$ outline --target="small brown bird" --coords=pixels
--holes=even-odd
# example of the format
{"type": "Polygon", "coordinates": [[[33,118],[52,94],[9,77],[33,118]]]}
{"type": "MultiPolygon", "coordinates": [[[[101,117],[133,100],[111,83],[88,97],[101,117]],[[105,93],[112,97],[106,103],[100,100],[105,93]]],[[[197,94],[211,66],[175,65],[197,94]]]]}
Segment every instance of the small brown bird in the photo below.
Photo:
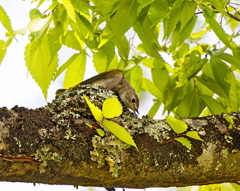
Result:
{"type": "MultiPolygon", "coordinates": [[[[80,85],[93,85],[100,86],[118,93],[121,99],[127,107],[131,109],[133,111],[139,113],[138,111],[139,103],[139,99],[134,89],[130,84],[123,74],[123,71],[114,69],[99,74],[80,83],[80,85]]],[[[59,89],[56,93],[57,94],[63,90],[59,89]]]]}

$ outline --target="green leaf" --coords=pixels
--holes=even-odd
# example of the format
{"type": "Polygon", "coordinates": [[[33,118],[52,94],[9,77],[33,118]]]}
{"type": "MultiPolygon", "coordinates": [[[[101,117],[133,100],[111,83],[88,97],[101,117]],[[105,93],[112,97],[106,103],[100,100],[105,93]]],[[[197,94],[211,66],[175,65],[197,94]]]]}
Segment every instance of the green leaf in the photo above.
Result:
{"type": "Polygon", "coordinates": [[[56,71],[58,64],[58,59],[56,54],[52,60],[51,58],[51,54],[48,43],[48,38],[46,35],[42,41],[36,39],[25,47],[25,55],[26,65],[28,69],[28,70],[41,89],[45,98],[47,98],[47,91],[50,84],[56,71]]]}
{"type": "Polygon", "coordinates": [[[186,138],[182,137],[177,138],[175,140],[179,142],[183,145],[188,149],[191,150],[191,145],[192,145],[190,141],[186,138]]]}
{"type": "Polygon", "coordinates": [[[188,127],[186,123],[181,120],[175,118],[169,115],[166,117],[167,124],[168,123],[170,125],[174,132],[176,132],[178,134],[182,133],[187,130],[188,127]]]}
{"type": "Polygon", "coordinates": [[[225,10],[227,5],[229,2],[229,0],[211,0],[212,5],[217,9],[215,10],[217,10],[222,14],[225,16],[229,16],[228,15],[225,10]]]}
{"type": "Polygon", "coordinates": [[[226,63],[225,63],[222,61],[217,57],[212,57],[210,61],[212,69],[213,74],[216,81],[222,88],[224,91],[226,95],[228,95],[230,90],[230,84],[226,81],[228,78],[229,72],[229,68],[226,63]]]}
{"type": "Polygon", "coordinates": [[[230,44],[230,40],[228,38],[228,34],[226,34],[222,27],[217,22],[214,18],[215,17],[213,17],[215,13],[207,6],[203,4],[200,5],[202,6],[200,6],[203,11],[204,15],[204,16],[206,20],[209,24],[214,32],[217,36],[225,45],[231,49],[232,48],[230,44]]]}
{"type": "Polygon", "coordinates": [[[104,101],[102,111],[104,117],[107,118],[112,118],[120,116],[122,113],[122,106],[118,99],[116,98],[108,98],[104,101]]]}
{"type": "Polygon", "coordinates": [[[103,137],[105,134],[103,130],[98,128],[96,130],[99,135],[103,137]]]}
{"type": "Polygon", "coordinates": [[[119,55],[123,60],[127,61],[128,59],[129,53],[130,51],[130,47],[129,42],[124,35],[123,35],[120,40],[119,44],[117,46],[119,55]]]}
{"type": "Polygon", "coordinates": [[[135,66],[132,68],[124,72],[124,76],[128,79],[131,85],[132,85],[136,92],[138,92],[140,90],[142,83],[142,76],[143,74],[142,69],[141,67],[137,65],[138,66],[135,66]]]}
{"type": "Polygon", "coordinates": [[[13,30],[11,24],[11,22],[7,14],[3,8],[4,7],[0,6],[0,20],[3,26],[7,29],[9,33],[13,34],[13,30]]]}
{"type": "Polygon", "coordinates": [[[151,20],[147,17],[141,22],[138,20],[136,24],[134,25],[134,29],[137,33],[143,44],[143,47],[146,53],[150,56],[159,60],[163,60],[160,55],[158,51],[158,45],[159,47],[158,38],[158,34],[159,25],[153,26],[151,20]]]}
{"type": "Polygon", "coordinates": [[[224,113],[226,113],[226,110],[225,109],[221,104],[211,97],[207,95],[203,95],[202,97],[204,101],[213,115],[224,113]]]}
{"type": "Polygon", "coordinates": [[[76,24],[76,16],[74,8],[72,4],[71,0],[58,0],[59,3],[63,4],[66,9],[69,16],[76,24]]]}
{"type": "Polygon", "coordinates": [[[2,40],[0,40],[0,66],[5,56],[7,49],[5,46],[5,42],[2,40]]]}
{"type": "Polygon", "coordinates": [[[63,44],[70,48],[81,51],[81,50],[85,50],[84,49],[83,41],[80,38],[76,32],[72,31],[68,31],[68,32],[63,38],[63,44]]]}
{"type": "Polygon", "coordinates": [[[226,117],[225,115],[225,119],[232,125],[234,124],[233,118],[232,117],[227,115],[226,117]]]}
{"type": "Polygon", "coordinates": [[[118,8],[116,12],[110,20],[109,25],[110,29],[111,29],[113,34],[112,38],[113,38],[116,44],[118,44],[121,37],[129,28],[133,26],[136,21],[137,17],[137,12],[138,2],[137,4],[136,0],[121,0],[119,4],[118,8]]]}
{"type": "Polygon", "coordinates": [[[201,59],[201,55],[199,51],[195,50],[193,50],[190,54],[186,56],[184,61],[182,65],[183,70],[188,80],[197,74],[202,68],[205,63],[207,63],[208,60],[205,58],[201,59]]]}
{"type": "Polygon", "coordinates": [[[84,95],[85,96],[83,96],[89,107],[96,121],[102,121],[103,118],[102,111],[92,103],[89,101],[88,97],[84,95]]]}
{"type": "Polygon", "coordinates": [[[200,115],[201,111],[199,109],[199,95],[198,97],[199,92],[188,92],[183,98],[181,102],[177,108],[176,113],[179,117],[183,118],[190,117],[196,117],[200,115]]]}
{"type": "Polygon", "coordinates": [[[218,57],[223,60],[229,63],[230,64],[236,66],[239,70],[240,68],[240,59],[238,57],[231,55],[227,53],[223,53],[218,56],[218,57]]]}
{"type": "Polygon", "coordinates": [[[147,115],[151,117],[152,118],[155,116],[161,105],[161,102],[158,101],[154,103],[147,115]]]}
{"type": "Polygon", "coordinates": [[[140,5],[138,7],[137,12],[138,16],[139,14],[142,10],[144,8],[153,2],[155,0],[137,0],[140,5]]]}
{"type": "Polygon", "coordinates": [[[86,52],[84,51],[81,52],[76,55],[73,59],[69,60],[71,59],[68,60],[71,61],[70,65],[68,66],[64,80],[64,85],[62,86],[66,89],[70,88],[79,83],[82,81],[83,81],[85,69],[86,63],[86,52]]]}
{"type": "Polygon", "coordinates": [[[49,27],[50,24],[52,20],[53,19],[52,14],[47,17],[45,18],[38,18],[31,21],[28,26],[29,31],[38,39],[39,39],[44,32],[47,27],[49,27]]]}
{"type": "Polygon", "coordinates": [[[197,140],[204,141],[204,140],[199,137],[201,136],[199,136],[197,131],[190,131],[186,133],[186,137],[187,136],[197,140]]]}
{"type": "Polygon", "coordinates": [[[227,95],[220,85],[215,81],[213,79],[206,76],[201,76],[203,77],[196,76],[195,78],[202,84],[208,88],[208,89],[222,97],[226,99],[228,99],[228,96],[227,95]]]}
{"type": "Polygon", "coordinates": [[[137,147],[132,137],[131,136],[123,127],[112,121],[104,120],[102,124],[109,130],[118,138],[122,141],[128,144],[134,146],[137,150],[137,147]]]}
{"type": "Polygon", "coordinates": [[[158,60],[154,60],[153,66],[154,66],[151,72],[152,72],[152,78],[154,83],[159,90],[163,93],[165,89],[168,85],[170,79],[168,70],[167,69],[164,62],[162,62],[158,60]],[[158,78],[161,76],[161,79],[158,78]]]}
{"type": "Polygon", "coordinates": [[[163,95],[161,91],[160,93],[160,91],[149,79],[143,78],[142,81],[142,88],[150,93],[155,97],[161,102],[163,102],[163,95]]]}

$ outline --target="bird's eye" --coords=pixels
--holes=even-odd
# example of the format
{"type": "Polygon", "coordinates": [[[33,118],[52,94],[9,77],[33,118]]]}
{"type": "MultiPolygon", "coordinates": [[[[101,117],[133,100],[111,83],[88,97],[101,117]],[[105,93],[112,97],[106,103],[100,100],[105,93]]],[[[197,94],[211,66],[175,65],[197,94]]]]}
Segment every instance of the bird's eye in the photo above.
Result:
{"type": "Polygon", "coordinates": [[[135,103],[136,101],[134,97],[132,99],[132,103],[135,103]]]}

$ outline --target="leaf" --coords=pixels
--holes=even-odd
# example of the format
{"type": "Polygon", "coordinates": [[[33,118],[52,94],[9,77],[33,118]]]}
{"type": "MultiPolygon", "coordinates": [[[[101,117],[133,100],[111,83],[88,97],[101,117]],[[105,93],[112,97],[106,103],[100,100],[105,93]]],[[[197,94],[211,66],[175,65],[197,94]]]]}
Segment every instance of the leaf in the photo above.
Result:
{"type": "Polygon", "coordinates": [[[66,9],[69,16],[76,24],[76,16],[74,8],[72,4],[71,0],[58,0],[59,3],[63,4],[66,9]]]}
{"type": "Polygon", "coordinates": [[[118,99],[116,98],[108,98],[104,101],[102,111],[104,117],[107,118],[112,118],[120,116],[122,113],[122,106],[118,99]]]}
{"type": "Polygon", "coordinates": [[[158,101],[154,103],[147,115],[153,118],[155,116],[161,105],[162,104],[158,101]]]}
{"type": "Polygon", "coordinates": [[[153,66],[151,73],[152,71],[152,78],[154,83],[159,90],[160,90],[163,94],[166,87],[167,87],[170,79],[168,70],[167,69],[164,62],[162,62],[158,60],[154,60],[153,66]],[[159,78],[161,75],[161,81],[159,78]]]}
{"type": "Polygon", "coordinates": [[[228,79],[229,71],[229,66],[228,68],[227,64],[222,61],[217,57],[212,57],[210,61],[212,70],[213,72],[214,77],[217,83],[221,86],[224,91],[226,95],[228,95],[230,90],[230,85],[226,80],[228,79]]]}
{"type": "Polygon", "coordinates": [[[86,53],[87,52],[83,51],[79,53],[78,53],[76,57],[73,59],[70,60],[72,61],[71,64],[68,66],[64,80],[64,85],[62,86],[66,89],[70,88],[79,83],[82,81],[83,81],[85,69],[86,63],[86,53]]]}
{"type": "Polygon", "coordinates": [[[118,138],[122,141],[128,144],[133,146],[138,150],[136,145],[132,137],[131,136],[123,127],[112,121],[104,120],[102,124],[109,130],[118,138]]]}
{"type": "Polygon", "coordinates": [[[130,50],[130,47],[129,42],[125,36],[123,35],[120,40],[119,44],[117,46],[119,55],[123,60],[127,61],[128,59],[129,54],[130,50]]]}
{"type": "Polygon", "coordinates": [[[2,24],[8,31],[9,32],[12,34],[13,34],[13,30],[11,24],[11,22],[7,14],[3,8],[4,7],[0,6],[0,20],[2,24]]]}
{"type": "Polygon", "coordinates": [[[109,28],[111,29],[113,34],[112,38],[113,38],[116,44],[118,44],[121,37],[129,28],[133,26],[136,21],[137,17],[137,12],[138,2],[137,4],[136,0],[121,0],[119,4],[118,8],[116,12],[110,20],[109,24],[109,28]]]}
{"type": "Polygon", "coordinates": [[[234,124],[233,118],[232,117],[227,115],[226,117],[225,115],[225,119],[232,125],[234,124]]]}
{"type": "Polygon", "coordinates": [[[199,136],[197,131],[190,131],[186,133],[186,137],[187,136],[197,140],[204,141],[204,140],[199,137],[201,136],[199,136]]]}
{"type": "Polygon", "coordinates": [[[53,18],[52,14],[47,17],[45,18],[38,18],[31,21],[28,26],[29,31],[38,39],[39,39],[47,27],[49,27],[50,24],[53,18]]]}
{"type": "Polygon", "coordinates": [[[132,85],[136,92],[138,92],[140,90],[142,83],[142,76],[143,74],[142,69],[141,67],[137,65],[138,66],[135,66],[132,68],[124,72],[124,76],[128,79],[131,85],[132,85]]]}
{"type": "Polygon", "coordinates": [[[186,56],[184,61],[182,65],[183,70],[188,80],[197,74],[202,68],[205,63],[207,63],[208,60],[205,58],[202,59],[199,51],[195,50],[193,50],[190,54],[186,56]]]}
{"type": "Polygon", "coordinates": [[[5,42],[2,40],[0,40],[0,66],[5,56],[7,48],[5,48],[5,42]]]}
{"type": "Polygon", "coordinates": [[[48,38],[46,35],[41,41],[36,39],[25,47],[25,55],[26,65],[28,69],[28,70],[41,89],[45,98],[47,98],[47,91],[50,84],[53,78],[53,77],[58,65],[58,60],[57,53],[54,57],[51,62],[51,54],[48,43],[48,38]]]}
{"type": "Polygon", "coordinates": [[[204,101],[209,109],[213,115],[221,114],[222,113],[226,113],[226,110],[225,109],[221,104],[211,97],[207,95],[204,95],[202,96],[204,101]]]}
{"type": "Polygon", "coordinates": [[[89,107],[96,121],[102,121],[103,118],[102,111],[92,103],[89,101],[88,97],[84,95],[85,96],[83,96],[89,107]]]}
{"type": "Polygon", "coordinates": [[[102,129],[98,128],[96,130],[99,135],[103,137],[105,134],[105,133],[102,129]]]}
{"type": "Polygon", "coordinates": [[[161,91],[160,93],[160,91],[149,79],[143,78],[142,81],[142,88],[150,93],[155,97],[161,102],[163,102],[163,95],[161,91]]]}
{"type": "Polygon", "coordinates": [[[226,34],[222,27],[217,22],[214,18],[213,15],[216,13],[212,13],[214,12],[207,6],[203,4],[200,5],[200,6],[203,11],[204,15],[204,16],[214,32],[217,36],[225,45],[231,49],[232,48],[230,44],[230,40],[228,38],[228,34],[226,34]]]}
{"type": "Polygon", "coordinates": [[[201,77],[199,76],[194,77],[202,84],[206,87],[213,92],[226,99],[228,99],[228,97],[225,92],[219,84],[211,78],[204,76],[201,77]]]}
{"type": "Polygon", "coordinates": [[[159,25],[153,26],[151,20],[147,17],[141,22],[138,20],[134,26],[134,29],[143,43],[143,47],[146,53],[150,56],[156,59],[163,61],[158,51],[158,45],[159,47],[158,38],[158,34],[159,25]]]}
{"type": "Polygon", "coordinates": [[[169,115],[166,117],[167,124],[168,123],[170,125],[174,132],[176,132],[178,134],[182,133],[187,130],[188,127],[186,123],[181,120],[175,118],[169,115]]]}
{"type": "Polygon", "coordinates": [[[79,37],[76,32],[72,31],[68,31],[68,32],[63,38],[63,44],[70,48],[81,51],[84,50],[83,42],[79,37]]]}
{"type": "Polygon", "coordinates": [[[183,145],[188,149],[191,150],[191,145],[192,145],[190,141],[186,138],[182,137],[177,138],[175,140],[179,142],[183,145]]]}
{"type": "Polygon", "coordinates": [[[218,56],[218,57],[223,60],[229,63],[230,64],[236,66],[239,70],[240,68],[240,59],[238,57],[231,55],[227,53],[223,53],[218,56]]]}
{"type": "Polygon", "coordinates": [[[199,109],[199,95],[198,97],[199,92],[195,93],[196,92],[188,92],[183,98],[181,102],[177,108],[176,112],[178,116],[182,118],[191,117],[196,117],[200,115],[201,111],[199,109]]]}

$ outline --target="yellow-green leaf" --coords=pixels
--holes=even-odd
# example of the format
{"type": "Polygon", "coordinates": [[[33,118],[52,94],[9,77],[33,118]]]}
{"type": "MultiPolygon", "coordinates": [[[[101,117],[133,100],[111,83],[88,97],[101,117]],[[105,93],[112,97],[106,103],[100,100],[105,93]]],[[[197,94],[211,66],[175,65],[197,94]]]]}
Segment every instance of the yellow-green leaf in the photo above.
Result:
{"type": "Polygon", "coordinates": [[[169,125],[170,125],[174,132],[178,133],[178,134],[182,133],[187,130],[188,127],[186,123],[169,115],[169,116],[166,117],[166,120],[169,125]]]}
{"type": "Polygon", "coordinates": [[[6,50],[8,49],[4,48],[5,42],[2,40],[0,40],[0,65],[5,56],[6,52],[6,50]]]}
{"type": "Polygon", "coordinates": [[[137,147],[132,137],[131,136],[123,127],[112,121],[106,120],[104,120],[102,124],[108,129],[118,138],[122,141],[128,144],[134,146],[137,150],[137,147]]]}
{"type": "Polygon", "coordinates": [[[45,30],[50,24],[52,20],[53,16],[51,15],[47,16],[49,17],[43,18],[39,18],[33,20],[33,22],[32,20],[28,26],[29,31],[38,39],[39,39],[45,30]]]}
{"type": "Polygon", "coordinates": [[[225,116],[225,118],[232,126],[234,123],[233,118],[230,116],[225,116]]]}
{"type": "MultiPolygon", "coordinates": [[[[84,76],[85,69],[86,63],[86,53],[87,52],[83,51],[82,52],[75,54],[67,61],[66,65],[67,67],[66,75],[65,75],[63,87],[67,89],[74,86],[75,85],[79,83],[83,80],[84,76]]],[[[62,68],[63,70],[66,68],[62,68]]],[[[65,64],[63,65],[64,67],[65,65],[65,64]]]]}
{"type": "Polygon", "coordinates": [[[96,130],[97,132],[100,136],[104,136],[105,133],[104,132],[102,129],[97,128],[96,130]]]}
{"type": "Polygon", "coordinates": [[[107,118],[113,118],[121,115],[122,113],[122,106],[118,99],[116,98],[108,98],[104,101],[102,111],[104,117],[107,118]]]}
{"type": "Polygon", "coordinates": [[[7,32],[13,33],[13,28],[12,30],[11,22],[8,16],[2,6],[0,6],[0,21],[4,27],[9,31],[7,32]]]}
{"type": "Polygon", "coordinates": [[[179,142],[190,150],[191,150],[191,145],[192,145],[190,141],[186,138],[182,137],[177,138],[175,140],[179,142]]]}
{"type": "Polygon", "coordinates": [[[199,136],[197,131],[190,131],[186,133],[186,137],[187,136],[197,140],[204,141],[204,140],[199,137],[201,136],[199,136]]]}
{"type": "Polygon", "coordinates": [[[88,105],[96,121],[102,121],[103,118],[102,111],[92,103],[90,101],[87,96],[84,95],[84,98],[88,105]]]}
{"type": "Polygon", "coordinates": [[[76,16],[74,8],[72,4],[71,0],[58,0],[59,3],[63,4],[66,9],[69,16],[76,24],[76,16]]]}

